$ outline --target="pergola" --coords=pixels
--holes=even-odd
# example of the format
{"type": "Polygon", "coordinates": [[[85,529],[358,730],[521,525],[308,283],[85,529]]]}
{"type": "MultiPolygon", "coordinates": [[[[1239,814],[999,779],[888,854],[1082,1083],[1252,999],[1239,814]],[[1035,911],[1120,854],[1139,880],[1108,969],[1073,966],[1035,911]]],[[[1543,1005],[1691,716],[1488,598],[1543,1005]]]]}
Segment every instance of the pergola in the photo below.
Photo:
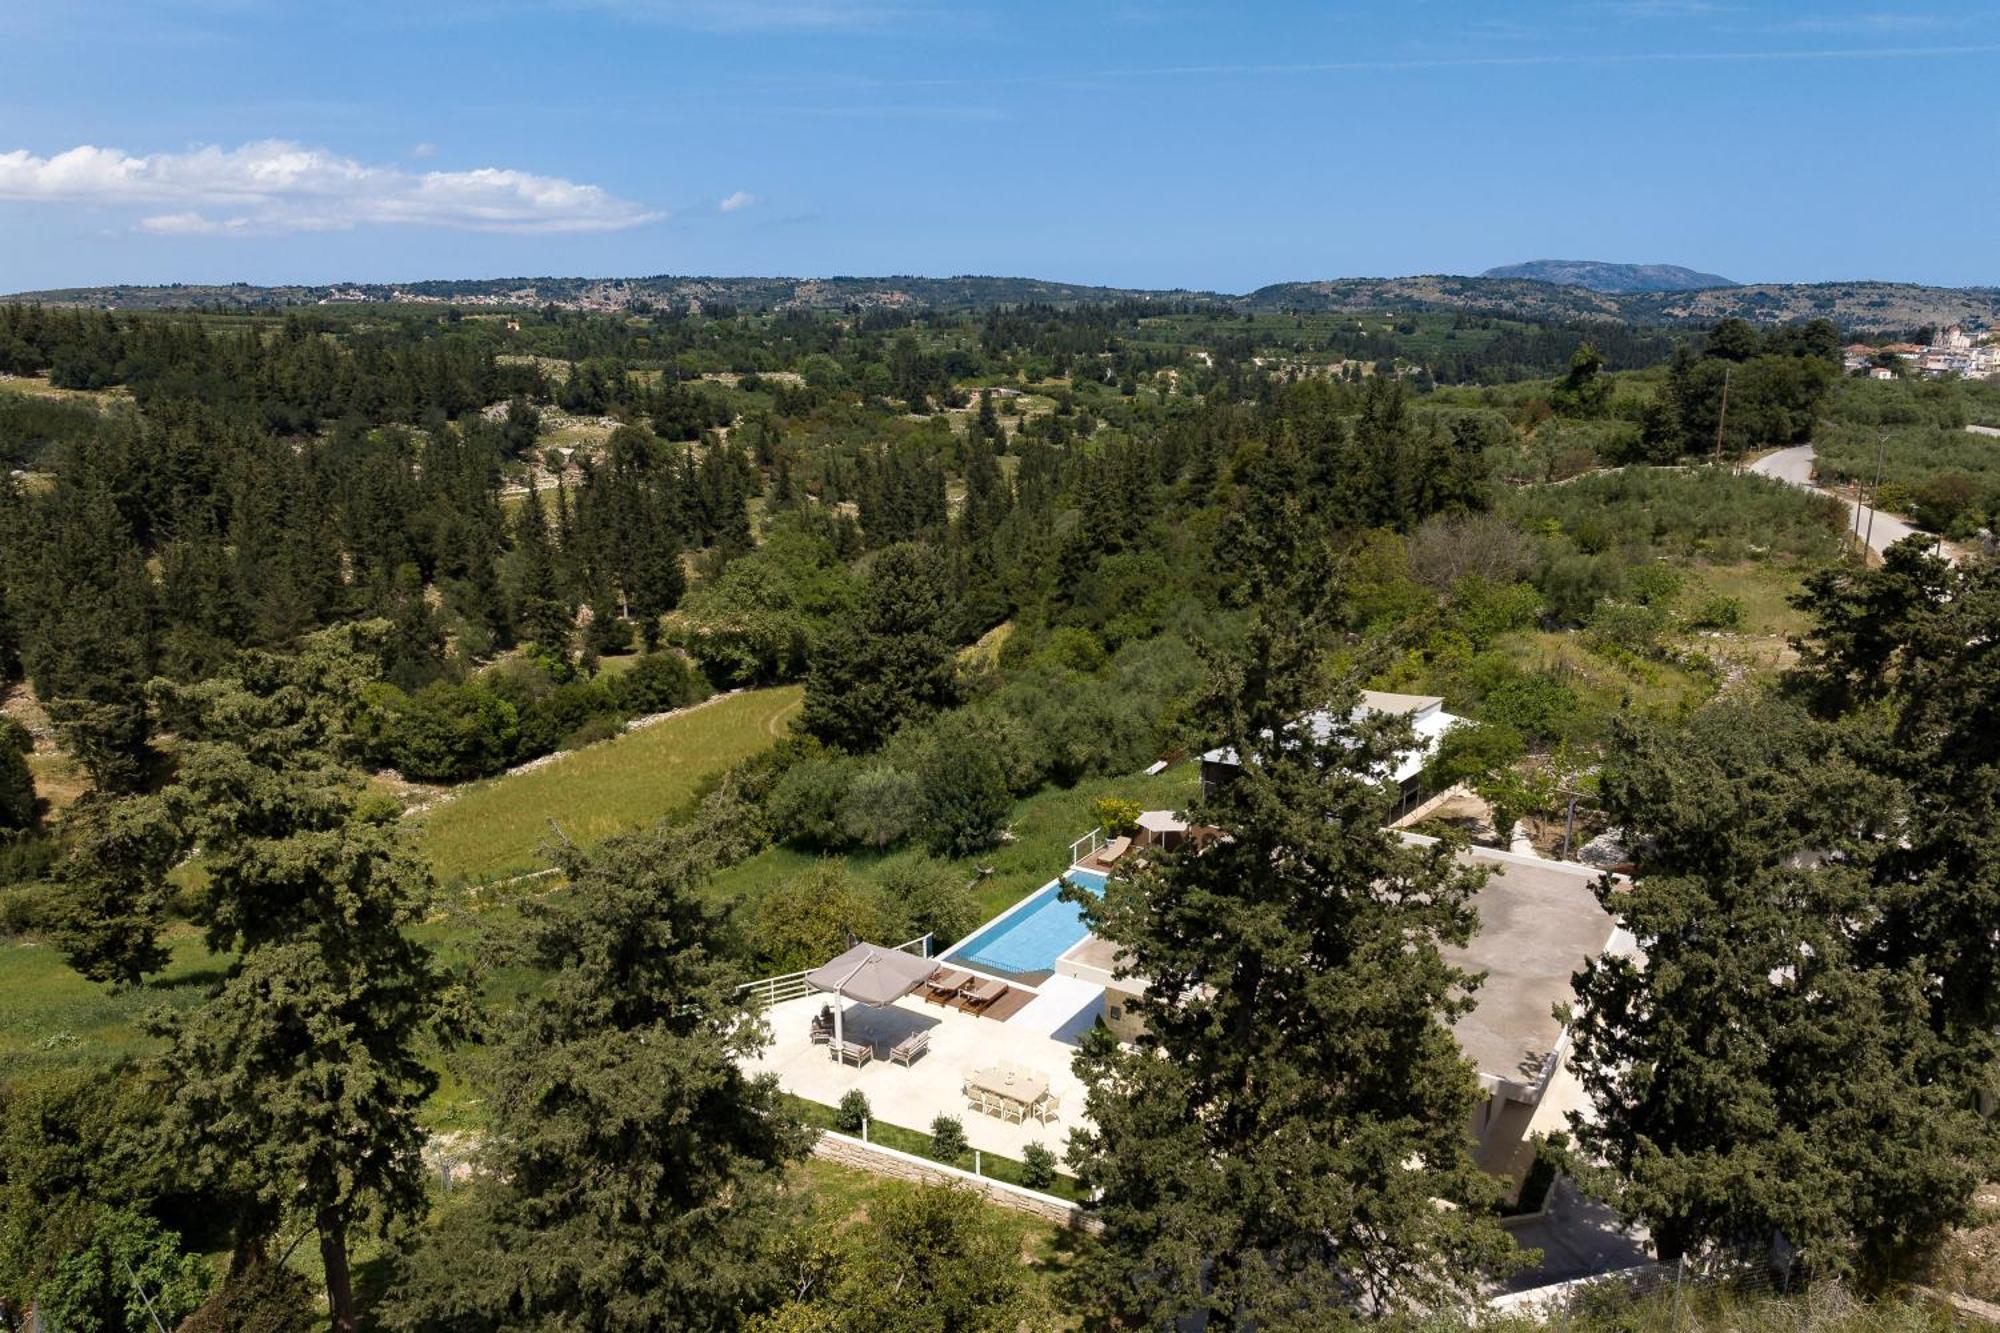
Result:
{"type": "MultiPolygon", "coordinates": [[[[805,976],[810,988],[872,1007],[886,1007],[914,991],[930,977],[936,966],[932,961],[903,951],[861,942],[805,976]]],[[[834,1003],[834,1055],[837,1060],[844,1042],[843,1005],[834,1003]]]]}

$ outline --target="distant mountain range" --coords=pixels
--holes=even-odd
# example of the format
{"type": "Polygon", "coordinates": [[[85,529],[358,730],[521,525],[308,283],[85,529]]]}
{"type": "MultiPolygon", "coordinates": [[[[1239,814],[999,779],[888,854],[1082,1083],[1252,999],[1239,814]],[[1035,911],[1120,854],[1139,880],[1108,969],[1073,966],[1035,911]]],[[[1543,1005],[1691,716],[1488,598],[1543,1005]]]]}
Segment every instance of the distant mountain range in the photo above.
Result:
{"type": "MultiPolygon", "coordinates": [[[[1703,285],[1612,289],[1543,277],[1429,275],[1278,283],[1241,295],[1202,291],[1104,287],[998,276],[773,278],[769,277],[514,278],[487,280],[434,280],[405,284],[104,286],[20,293],[0,301],[120,309],[267,310],[297,305],[375,303],[530,309],[548,304],[583,310],[735,308],[742,311],[884,309],[968,311],[1031,303],[1074,305],[1128,301],[1208,303],[1245,311],[1451,311],[1552,321],[1613,320],[1646,324],[1708,323],[1730,315],[1770,325],[1826,316],[1855,331],[1898,331],[1957,322],[2000,328],[2000,287],[1940,288],[1903,283],[1739,284],[1669,266],[1600,265],[1579,261],[1539,261],[1513,269],[1612,271],[1639,275],[1680,274],[1703,285]]],[[[1612,281],[1599,273],[1591,283],[1612,281]]]]}
{"type": "Polygon", "coordinates": [[[1674,265],[1614,263],[1590,260],[1537,260],[1487,269],[1481,276],[1490,278],[1527,279],[1615,294],[1687,291],[1741,285],[1727,278],[1674,265]]]}

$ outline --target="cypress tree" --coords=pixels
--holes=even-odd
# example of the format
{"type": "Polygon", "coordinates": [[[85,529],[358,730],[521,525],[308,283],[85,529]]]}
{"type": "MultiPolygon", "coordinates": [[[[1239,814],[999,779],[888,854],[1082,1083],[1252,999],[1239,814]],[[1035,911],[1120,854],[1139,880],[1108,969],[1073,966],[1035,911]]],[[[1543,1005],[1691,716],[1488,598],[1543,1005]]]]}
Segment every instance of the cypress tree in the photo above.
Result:
{"type": "Polygon", "coordinates": [[[701,883],[720,861],[749,850],[731,819],[710,810],[691,826],[611,839],[594,853],[560,852],[571,889],[531,903],[514,954],[551,980],[507,1018],[488,1097],[494,1120],[468,1200],[445,1215],[406,1264],[380,1316],[387,1328],[480,1330],[587,1326],[604,1332],[737,1329],[744,1314],[779,1300],[782,1274],[766,1255],[784,1217],[783,1170],[807,1151],[810,1139],[780,1106],[775,1079],[746,1077],[738,1063],[762,1045],[761,1025],[736,994],[723,914],[702,895],[701,883]]]}
{"type": "Polygon", "coordinates": [[[568,658],[574,614],[561,595],[555,552],[551,545],[545,513],[538,490],[530,489],[516,526],[515,547],[518,554],[515,619],[525,640],[561,658],[568,658]]]}
{"type": "Polygon", "coordinates": [[[1350,722],[1355,693],[1325,682],[1320,665],[1334,624],[1334,571],[1299,491],[1263,492],[1230,525],[1249,567],[1241,590],[1255,613],[1241,650],[1213,656],[1211,683],[1197,713],[1204,733],[1243,756],[1239,774],[1189,810],[1190,819],[1225,836],[1112,879],[1101,900],[1078,894],[1092,930],[1116,944],[1147,989],[1133,1007],[1145,1033],[1129,1047],[1094,1033],[1079,1060],[1092,1128],[1072,1134],[1070,1157],[1104,1231],[1087,1253],[1088,1283],[1107,1315],[1135,1306],[1147,1326],[1328,1327],[1400,1311],[1450,1309],[1474,1298],[1481,1279],[1507,1264],[1514,1245],[1489,1214],[1499,1188],[1472,1160],[1466,1124],[1482,1093],[1448,1026],[1470,1007],[1475,978],[1445,962],[1441,947],[1466,943],[1478,924],[1470,901],[1481,880],[1444,846],[1415,847],[1385,828],[1394,795],[1373,778],[1407,742],[1406,724],[1350,722]]]}

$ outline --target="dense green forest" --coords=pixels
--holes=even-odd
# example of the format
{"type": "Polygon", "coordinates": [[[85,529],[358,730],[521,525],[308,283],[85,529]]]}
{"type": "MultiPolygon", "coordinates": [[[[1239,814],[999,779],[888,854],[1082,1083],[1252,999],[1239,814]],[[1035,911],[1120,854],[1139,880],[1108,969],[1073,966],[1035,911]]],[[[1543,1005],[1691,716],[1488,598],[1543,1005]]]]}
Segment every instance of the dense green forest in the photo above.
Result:
{"type": "Polygon", "coordinates": [[[1363,686],[1439,694],[1464,718],[1432,763],[1485,811],[1444,833],[1506,843],[1517,822],[1547,851],[1580,799],[1583,836],[1615,829],[1641,872],[1607,907],[1662,969],[1607,958],[1581,972],[1576,1066],[1606,1113],[1550,1157],[1653,1234],[1665,1259],[1792,1251],[1803,1276],[1885,1300],[1931,1268],[2000,1162],[1977,1097],[1993,1092],[2000,884],[1994,836],[1994,564],[1950,566],[1900,547],[1875,569],[1848,550],[1837,503],[1736,469],[1753,452],[1816,440],[1832,478],[1879,426],[1906,433],[1917,517],[1958,535],[1995,504],[1961,427],[1985,409],[1978,386],[1843,380],[1835,325],[1662,329],[1433,310],[1247,312],[1192,298],[962,309],[491,311],[377,306],[229,315],[0,309],[0,967],[21,976],[54,951],[101,1018],[0,1042],[0,1327],[36,1302],[68,1328],[137,1328],[131,1272],[188,1328],[1001,1329],[1080,1326],[1336,1327],[1455,1310],[1520,1261],[1463,1136],[1478,1089],[1448,1027],[1472,980],[1442,961],[1473,929],[1475,878],[1384,833],[1394,728],[1299,726],[1363,686]],[[964,1195],[895,1187],[827,1225],[843,1186],[806,1155],[816,1119],[740,1066],[767,1038],[736,983],[821,963],[852,939],[961,938],[991,913],[982,880],[1054,808],[1073,825],[1154,762],[1281,734],[1223,795],[1175,799],[1231,838],[1115,879],[1091,919],[1153,978],[1145,1043],[1085,1042],[1090,1121],[1063,1159],[1102,1230],[1064,1234],[1060,1280],[964,1195]],[[629,831],[583,839],[550,809],[537,879],[478,880],[425,854],[422,814],[546,756],[624,743],[628,724],[781,685],[803,704],[629,831]],[[476,1144],[471,1182],[445,1193],[424,1161],[443,1135],[476,1144]]]}

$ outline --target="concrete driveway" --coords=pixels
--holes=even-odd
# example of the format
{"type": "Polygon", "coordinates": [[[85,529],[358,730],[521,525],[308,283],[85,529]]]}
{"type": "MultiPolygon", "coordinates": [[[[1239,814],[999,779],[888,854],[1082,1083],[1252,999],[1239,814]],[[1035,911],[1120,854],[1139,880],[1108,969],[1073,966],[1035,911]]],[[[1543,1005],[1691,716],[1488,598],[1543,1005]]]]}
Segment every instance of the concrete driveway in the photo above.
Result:
{"type": "MultiPolygon", "coordinates": [[[[1816,490],[1839,499],[1849,510],[1849,529],[1866,537],[1872,550],[1879,555],[1898,542],[1912,536],[1923,536],[1934,543],[1939,540],[1890,513],[1876,510],[1837,492],[1815,485],[1812,478],[1815,453],[1811,443],[1779,450],[1751,464],[1749,470],[1805,489],[1816,490]]],[[[1949,562],[1958,563],[1961,553],[1949,543],[1939,543],[1940,552],[1949,562]]]]}

